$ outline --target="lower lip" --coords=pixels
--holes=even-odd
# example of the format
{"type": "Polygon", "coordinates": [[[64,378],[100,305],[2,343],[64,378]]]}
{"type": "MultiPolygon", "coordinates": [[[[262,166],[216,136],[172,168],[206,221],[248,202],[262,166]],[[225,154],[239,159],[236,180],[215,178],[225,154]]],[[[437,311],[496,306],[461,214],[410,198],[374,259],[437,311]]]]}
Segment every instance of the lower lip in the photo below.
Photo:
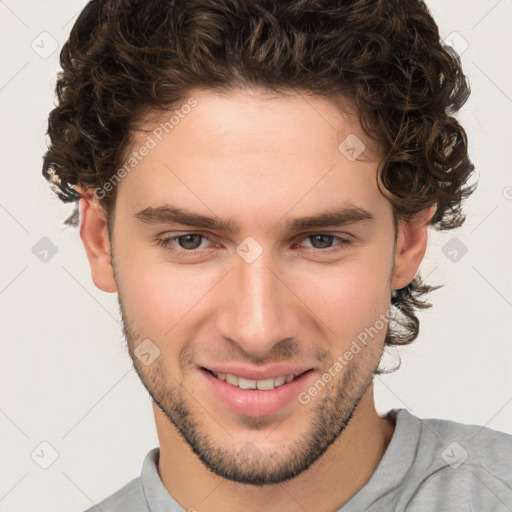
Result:
{"type": "Polygon", "coordinates": [[[277,387],[271,390],[245,390],[234,386],[214,376],[202,368],[200,372],[204,377],[207,384],[222,404],[233,413],[253,417],[261,417],[274,415],[282,410],[294,400],[298,400],[297,398],[299,394],[304,388],[306,380],[310,378],[312,371],[304,373],[290,382],[277,387]]]}

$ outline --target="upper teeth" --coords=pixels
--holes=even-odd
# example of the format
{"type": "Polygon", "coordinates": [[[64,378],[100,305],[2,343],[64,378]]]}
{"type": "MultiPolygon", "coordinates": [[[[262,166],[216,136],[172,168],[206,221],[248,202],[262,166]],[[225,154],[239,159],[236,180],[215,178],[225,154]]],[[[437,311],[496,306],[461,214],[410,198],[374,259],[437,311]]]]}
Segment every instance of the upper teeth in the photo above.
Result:
{"type": "Polygon", "coordinates": [[[293,374],[285,376],[280,376],[276,378],[271,378],[259,380],[253,380],[247,379],[230,374],[219,373],[213,372],[216,377],[242,389],[247,389],[270,390],[289,382],[291,382],[297,376],[293,374]]]}

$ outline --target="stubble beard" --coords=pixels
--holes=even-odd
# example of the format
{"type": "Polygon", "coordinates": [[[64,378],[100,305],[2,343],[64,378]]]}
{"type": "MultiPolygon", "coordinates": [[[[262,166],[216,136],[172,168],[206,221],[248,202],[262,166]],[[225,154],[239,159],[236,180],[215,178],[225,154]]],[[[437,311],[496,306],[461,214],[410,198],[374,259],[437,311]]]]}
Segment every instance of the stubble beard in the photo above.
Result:
{"type": "MultiPolygon", "coordinates": [[[[304,406],[298,401],[297,407],[309,410],[308,428],[296,439],[290,441],[286,446],[281,445],[271,450],[259,448],[250,442],[239,448],[219,444],[211,433],[215,429],[221,429],[222,417],[217,413],[215,417],[198,403],[198,398],[192,396],[177,378],[169,373],[163,364],[163,358],[159,357],[149,366],[144,366],[134,354],[134,348],[144,338],[139,336],[127,317],[119,295],[119,302],[123,324],[123,331],[134,367],[144,386],[154,401],[176,429],[179,434],[206,467],[220,477],[237,483],[258,486],[282,483],[299,475],[315,463],[342,434],[351,420],[361,399],[372,383],[382,352],[376,356],[371,349],[366,357],[354,357],[330,383],[320,390],[314,400],[304,406]]],[[[263,429],[268,423],[268,419],[242,418],[245,427],[253,431],[263,429]]],[[[281,425],[277,424],[273,429],[285,429],[287,421],[294,421],[287,416],[281,425]]],[[[326,362],[326,369],[335,361],[333,357],[326,362]]],[[[223,438],[229,441],[230,437],[226,434],[223,438]]]]}

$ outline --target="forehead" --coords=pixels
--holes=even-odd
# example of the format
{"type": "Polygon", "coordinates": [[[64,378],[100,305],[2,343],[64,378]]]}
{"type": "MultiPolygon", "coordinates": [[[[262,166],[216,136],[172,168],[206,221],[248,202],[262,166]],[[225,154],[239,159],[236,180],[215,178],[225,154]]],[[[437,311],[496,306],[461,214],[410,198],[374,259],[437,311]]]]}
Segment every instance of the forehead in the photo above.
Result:
{"type": "Polygon", "coordinates": [[[357,111],[350,100],[340,97],[328,99],[298,91],[279,94],[247,88],[224,91],[192,90],[189,95],[167,112],[147,111],[137,124],[145,130],[141,133],[135,133],[136,141],[140,143],[148,131],[156,130],[154,137],[160,141],[172,132],[177,140],[186,144],[185,148],[201,149],[207,145],[210,156],[229,156],[238,152],[250,153],[293,150],[294,154],[307,152],[343,139],[350,134],[354,134],[366,144],[366,157],[377,157],[379,150],[378,145],[366,135],[360,125],[357,111]]]}
{"type": "Polygon", "coordinates": [[[330,201],[329,207],[337,207],[343,201],[369,208],[380,194],[376,184],[376,172],[380,159],[377,146],[363,131],[355,111],[347,101],[343,103],[344,112],[332,101],[320,97],[302,94],[278,95],[248,90],[232,90],[228,94],[195,89],[181,104],[164,113],[149,112],[139,124],[142,129],[134,133],[133,142],[127,152],[126,161],[135,165],[125,165],[125,175],[118,186],[118,202],[133,211],[170,202],[202,211],[238,209],[240,215],[252,207],[283,212],[299,202],[303,209],[318,208],[318,200],[330,201]]]}

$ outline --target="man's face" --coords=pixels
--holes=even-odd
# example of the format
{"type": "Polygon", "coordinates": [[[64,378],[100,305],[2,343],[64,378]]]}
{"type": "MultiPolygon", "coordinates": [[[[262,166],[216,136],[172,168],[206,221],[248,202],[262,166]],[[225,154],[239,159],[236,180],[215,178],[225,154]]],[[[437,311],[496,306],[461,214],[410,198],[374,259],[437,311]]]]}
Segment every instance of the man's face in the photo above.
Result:
{"type": "Polygon", "coordinates": [[[343,116],[331,103],[319,98],[295,96],[278,98],[235,91],[228,97],[199,90],[191,94],[198,104],[169,132],[137,133],[133,151],[146,144],[148,133],[157,144],[118,184],[112,243],[115,275],[127,343],[138,374],[155,401],[203,463],[220,476],[247,484],[279,483],[304,471],[337,439],[364,393],[370,392],[372,376],[382,352],[387,325],[382,329],[382,319],[389,309],[395,235],[390,202],[379,192],[376,180],[377,158],[355,117],[343,116]],[[235,223],[233,231],[154,219],[148,209],[168,206],[235,223]],[[209,373],[219,367],[237,376],[267,376],[259,386],[269,388],[270,378],[298,373],[303,375],[272,390],[239,389],[209,373]],[[290,225],[289,221],[343,209],[357,209],[348,222],[321,227],[290,225]],[[356,161],[354,152],[337,147],[352,133],[367,146],[356,161]],[[164,246],[157,241],[182,235],[164,246]],[[361,334],[373,329],[363,345],[361,334]],[[343,357],[352,348],[353,358],[343,357]]]}

